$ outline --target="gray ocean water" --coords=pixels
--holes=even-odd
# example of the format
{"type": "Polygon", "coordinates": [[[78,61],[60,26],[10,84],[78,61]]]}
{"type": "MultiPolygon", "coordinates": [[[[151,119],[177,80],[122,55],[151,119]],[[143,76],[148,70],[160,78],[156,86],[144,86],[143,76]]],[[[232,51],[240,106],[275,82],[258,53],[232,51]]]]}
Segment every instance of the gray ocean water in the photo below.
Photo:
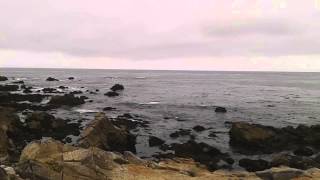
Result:
{"type": "Polygon", "coordinates": [[[229,139],[228,135],[229,127],[225,122],[234,121],[244,121],[278,127],[289,126],[296,126],[300,124],[312,125],[320,123],[320,73],[291,73],[269,72],[211,72],[189,71],[157,71],[135,70],[98,70],[54,69],[0,69],[0,74],[12,78],[24,80],[26,85],[37,88],[67,86],[72,90],[100,90],[97,95],[85,93],[93,102],[69,109],[60,109],[50,112],[57,116],[77,120],[81,119],[86,124],[94,117],[94,113],[100,111],[107,106],[116,107],[116,111],[106,113],[113,117],[125,113],[131,113],[142,119],[150,122],[149,128],[141,128],[132,132],[138,135],[137,151],[139,156],[148,157],[160,150],[156,148],[149,148],[147,142],[148,136],[153,135],[165,139],[167,143],[188,141],[188,138],[171,139],[169,134],[179,129],[190,129],[196,125],[201,125],[210,129],[199,133],[193,132],[198,142],[206,142],[226,152],[232,152],[228,144],[229,139]],[[103,95],[114,83],[122,83],[125,87],[125,91],[118,97],[110,98],[103,95]],[[214,112],[215,106],[224,106],[229,111],[225,114],[218,114],[214,112]],[[44,80],[50,76],[60,79],[60,82],[48,82],[44,80]],[[212,138],[207,135],[211,132],[215,132],[217,137],[212,138]],[[69,76],[75,77],[74,81],[66,81],[69,76]]]}

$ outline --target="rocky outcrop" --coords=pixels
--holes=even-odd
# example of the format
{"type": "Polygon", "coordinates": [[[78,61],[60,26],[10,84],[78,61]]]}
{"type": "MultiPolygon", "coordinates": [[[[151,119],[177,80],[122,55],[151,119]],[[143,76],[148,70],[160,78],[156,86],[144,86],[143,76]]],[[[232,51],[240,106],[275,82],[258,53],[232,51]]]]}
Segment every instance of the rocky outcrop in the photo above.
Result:
{"type": "Polygon", "coordinates": [[[275,128],[273,127],[247,123],[243,122],[236,122],[232,124],[231,129],[229,133],[230,137],[230,145],[237,150],[242,153],[247,154],[255,154],[268,153],[279,152],[285,150],[292,150],[300,148],[309,146],[318,149],[320,146],[318,142],[320,141],[320,125],[316,125],[308,127],[301,125],[295,128],[291,127],[279,128],[275,128]]]}
{"type": "Polygon", "coordinates": [[[77,97],[72,94],[66,94],[62,96],[55,96],[51,97],[51,101],[50,99],[49,104],[57,106],[75,106],[80,105],[85,103],[85,98],[79,97],[77,97]]]}
{"type": "Polygon", "coordinates": [[[7,81],[8,79],[8,78],[4,76],[0,76],[0,81],[7,81]]]}
{"type": "Polygon", "coordinates": [[[25,121],[26,123],[26,129],[29,133],[30,131],[30,136],[33,136],[33,139],[39,139],[43,137],[52,137],[56,139],[61,140],[65,138],[65,137],[69,135],[73,135],[78,136],[80,133],[79,129],[79,125],[74,123],[67,123],[69,122],[63,119],[57,118],[45,112],[38,111],[36,112],[31,113],[33,114],[28,115],[25,121]]]}
{"type": "Polygon", "coordinates": [[[5,103],[14,102],[14,103],[22,101],[36,102],[40,102],[47,96],[39,94],[15,94],[6,92],[2,92],[1,94],[0,92],[0,104],[5,103]]]}
{"type": "Polygon", "coordinates": [[[101,148],[101,149],[120,152],[127,151],[136,152],[135,145],[135,141],[136,137],[129,133],[128,129],[122,129],[114,125],[111,120],[106,117],[104,113],[98,113],[93,121],[89,126],[85,128],[81,135],[81,140],[80,138],[79,144],[83,147],[87,148],[92,146],[101,148]]]}

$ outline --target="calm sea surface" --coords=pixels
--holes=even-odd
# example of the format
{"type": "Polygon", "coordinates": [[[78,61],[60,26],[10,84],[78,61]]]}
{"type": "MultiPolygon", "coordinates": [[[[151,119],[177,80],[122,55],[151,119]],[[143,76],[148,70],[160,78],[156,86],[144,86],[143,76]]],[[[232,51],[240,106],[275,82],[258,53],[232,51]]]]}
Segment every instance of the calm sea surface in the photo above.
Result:
{"type": "Polygon", "coordinates": [[[94,118],[94,113],[100,111],[107,106],[114,106],[117,110],[106,114],[110,116],[115,116],[125,113],[131,113],[142,119],[150,122],[149,127],[139,129],[132,132],[138,135],[138,142],[137,147],[139,155],[147,157],[160,151],[156,148],[149,148],[147,144],[148,135],[153,135],[165,139],[167,143],[188,141],[188,138],[170,139],[169,134],[179,129],[190,129],[196,125],[200,125],[211,129],[199,133],[193,132],[198,142],[205,142],[227,152],[231,152],[228,143],[229,139],[228,134],[229,126],[224,122],[233,121],[244,121],[278,127],[287,126],[295,126],[299,124],[304,124],[308,125],[320,123],[320,73],[291,73],[259,72],[214,72],[180,71],[156,71],[134,70],[81,70],[59,69],[0,69],[0,74],[8,77],[23,80],[27,85],[35,88],[67,86],[72,90],[93,91],[99,88],[100,92],[96,95],[85,93],[93,102],[69,109],[59,109],[51,112],[57,116],[76,120],[83,119],[84,125],[94,118]],[[126,87],[121,96],[114,98],[109,98],[103,95],[114,83],[121,83],[126,87]],[[215,106],[222,106],[228,108],[228,114],[218,114],[214,112],[215,106]],[[44,80],[50,76],[60,79],[60,82],[48,82],[44,80]],[[211,132],[215,132],[217,137],[211,138],[207,135],[211,132]],[[70,76],[75,77],[74,81],[65,80],[70,76]]]}

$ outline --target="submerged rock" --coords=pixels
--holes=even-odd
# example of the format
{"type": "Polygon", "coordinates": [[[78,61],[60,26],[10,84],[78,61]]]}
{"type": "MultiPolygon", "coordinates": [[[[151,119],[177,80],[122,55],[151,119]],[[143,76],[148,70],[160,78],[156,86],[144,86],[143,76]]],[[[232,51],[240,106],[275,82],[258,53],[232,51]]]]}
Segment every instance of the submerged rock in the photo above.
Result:
{"type": "Polygon", "coordinates": [[[165,142],[165,141],[159,138],[154,136],[150,136],[149,139],[149,145],[150,147],[159,146],[163,145],[165,142]]]}
{"type": "Polygon", "coordinates": [[[69,77],[68,80],[74,80],[76,78],[73,77],[69,77]]]}
{"type": "Polygon", "coordinates": [[[216,107],[215,112],[218,113],[226,113],[227,112],[226,108],[222,107],[216,107]]]}
{"type": "Polygon", "coordinates": [[[63,96],[53,96],[49,102],[49,104],[55,105],[58,106],[64,106],[62,105],[71,106],[75,106],[80,105],[85,103],[85,102],[84,98],[74,96],[73,94],[66,94],[63,96]]]}
{"type": "Polygon", "coordinates": [[[0,81],[7,81],[8,79],[8,78],[4,76],[0,76],[0,81]]]}
{"type": "Polygon", "coordinates": [[[83,147],[87,148],[93,146],[98,147],[105,150],[117,151],[121,152],[126,151],[136,152],[135,146],[136,142],[136,138],[134,135],[130,134],[128,130],[124,129],[121,129],[115,126],[103,113],[100,113],[96,115],[95,119],[89,126],[85,128],[81,135],[81,139],[79,140],[79,144],[83,147]]]}
{"type": "Polygon", "coordinates": [[[120,91],[124,90],[124,86],[120,84],[117,84],[113,85],[110,89],[113,91],[120,91]]]}
{"type": "Polygon", "coordinates": [[[193,126],[193,130],[197,132],[200,132],[206,130],[206,128],[202,126],[198,125],[194,127],[193,126]]]}
{"type": "Polygon", "coordinates": [[[51,77],[49,77],[45,80],[48,81],[60,81],[58,79],[51,77]]]}

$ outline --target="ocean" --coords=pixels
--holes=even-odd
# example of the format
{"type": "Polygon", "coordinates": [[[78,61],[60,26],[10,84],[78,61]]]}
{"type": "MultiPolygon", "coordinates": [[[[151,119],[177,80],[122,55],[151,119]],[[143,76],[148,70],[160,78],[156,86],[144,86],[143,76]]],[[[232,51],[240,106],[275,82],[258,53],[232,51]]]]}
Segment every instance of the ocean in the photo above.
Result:
{"type": "Polygon", "coordinates": [[[149,157],[162,151],[157,148],[148,147],[148,136],[153,135],[165,140],[169,144],[175,142],[186,142],[189,138],[184,137],[173,139],[168,135],[180,129],[191,129],[198,124],[208,129],[202,132],[192,132],[197,142],[205,142],[223,151],[237,156],[229,146],[229,127],[227,122],[241,121],[278,127],[295,126],[302,124],[310,125],[320,123],[320,73],[264,72],[225,72],[191,71],[162,71],[140,70],[101,70],[67,69],[27,69],[1,68],[0,75],[8,76],[10,80],[23,80],[27,86],[31,86],[37,89],[48,87],[68,86],[70,91],[79,90],[85,91],[84,95],[93,101],[77,107],[54,110],[49,112],[58,117],[71,119],[75,121],[82,120],[84,126],[94,118],[95,113],[101,111],[105,107],[110,106],[118,109],[114,111],[106,112],[108,116],[115,117],[124,113],[131,113],[137,118],[150,122],[147,128],[142,127],[132,132],[137,135],[137,154],[142,157],[149,157]],[[124,84],[125,89],[120,96],[112,98],[103,95],[116,83],[124,84]],[[216,106],[226,107],[229,112],[221,114],[214,111],[216,106]],[[49,82],[45,80],[50,76],[61,80],[57,82],[49,82]],[[96,94],[87,93],[86,90],[94,91],[99,90],[96,94]],[[216,133],[216,137],[208,137],[211,132],[216,133]],[[73,81],[66,80],[70,76],[75,77],[73,81]]]}

